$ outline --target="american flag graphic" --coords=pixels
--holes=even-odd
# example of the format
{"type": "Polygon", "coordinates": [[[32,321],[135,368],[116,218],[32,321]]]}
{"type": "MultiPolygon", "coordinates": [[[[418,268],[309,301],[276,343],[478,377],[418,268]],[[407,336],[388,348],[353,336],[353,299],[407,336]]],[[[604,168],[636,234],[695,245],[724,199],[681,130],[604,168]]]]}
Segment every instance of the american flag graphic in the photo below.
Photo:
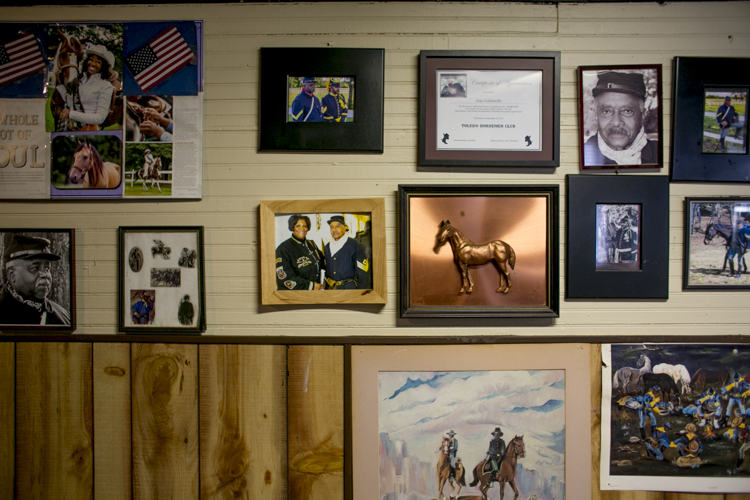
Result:
{"type": "Polygon", "coordinates": [[[124,59],[126,64],[132,73],[136,81],[143,91],[147,91],[189,63],[193,56],[192,52],[183,37],[173,25],[145,45],[124,59]]]}
{"type": "Polygon", "coordinates": [[[2,86],[30,75],[42,70],[45,66],[43,58],[36,39],[32,34],[24,34],[17,38],[0,45],[0,86],[2,86]]]}

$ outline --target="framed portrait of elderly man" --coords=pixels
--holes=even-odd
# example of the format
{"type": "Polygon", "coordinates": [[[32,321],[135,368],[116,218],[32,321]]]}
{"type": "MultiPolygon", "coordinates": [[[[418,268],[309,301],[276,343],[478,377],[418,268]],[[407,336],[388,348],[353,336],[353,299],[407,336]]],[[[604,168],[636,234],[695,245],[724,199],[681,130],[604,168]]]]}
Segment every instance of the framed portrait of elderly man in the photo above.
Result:
{"type": "Polygon", "coordinates": [[[384,199],[356,199],[352,200],[264,201],[260,204],[261,225],[261,275],[262,301],[263,305],[286,304],[311,304],[356,303],[385,304],[386,298],[384,199]]]}
{"type": "Polygon", "coordinates": [[[2,289],[0,293],[0,332],[27,330],[42,332],[72,332],[76,329],[75,286],[75,241],[73,229],[0,229],[2,289]]]}
{"type": "Polygon", "coordinates": [[[662,105],[662,80],[661,65],[640,66],[583,66],[578,69],[580,116],[580,156],[582,169],[601,168],[661,168],[663,164],[662,105]]]}

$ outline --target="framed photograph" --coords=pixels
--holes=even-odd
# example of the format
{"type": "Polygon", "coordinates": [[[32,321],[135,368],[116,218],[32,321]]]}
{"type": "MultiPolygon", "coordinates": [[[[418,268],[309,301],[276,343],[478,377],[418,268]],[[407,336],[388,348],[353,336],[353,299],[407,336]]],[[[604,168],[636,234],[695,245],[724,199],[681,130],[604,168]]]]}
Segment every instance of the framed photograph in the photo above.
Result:
{"type": "Polygon", "coordinates": [[[560,91],[560,52],[482,51],[420,51],[420,64],[419,166],[524,167],[559,167],[560,91]]]}
{"type": "Polygon", "coordinates": [[[260,205],[262,305],[287,304],[326,304],[341,303],[364,304],[385,304],[387,299],[385,247],[385,216],[384,199],[262,201],[260,205]]]}
{"type": "Polygon", "coordinates": [[[581,168],[661,168],[663,163],[662,102],[662,65],[644,65],[640,66],[584,66],[578,68],[581,168]]]}
{"type": "Polygon", "coordinates": [[[645,298],[668,299],[669,227],[669,182],[667,176],[601,176],[567,175],[566,246],[566,299],[645,298]]]}
{"type": "Polygon", "coordinates": [[[519,498],[591,499],[591,447],[589,346],[584,344],[440,345],[351,346],[352,498],[367,500],[389,498],[500,498],[513,498],[514,490],[519,498]],[[505,449],[508,453],[497,475],[498,482],[488,482],[494,466],[505,449]]]}
{"type": "Polygon", "coordinates": [[[1,258],[0,276],[3,284],[0,291],[0,332],[22,331],[69,333],[76,329],[75,263],[75,229],[48,229],[2,228],[0,232],[1,258]]]}
{"type": "Polygon", "coordinates": [[[686,198],[685,203],[683,289],[750,289],[750,275],[748,271],[746,259],[750,235],[750,198],[714,197],[686,198]]]}
{"type": "Polygon", "coordinates": [[[750,490],[750,464],[745,426],[745,409],[742,394],[750,388],[745,379],[750,365],[750,346],[726,344],[631,344],[615,345],[603,344],[602,349],[602,381],[600,490],[638,490],[697,493],[744,493],[750,490]]]}
{"type": "Polygon", "coordinates": [[[120,284],[119,305],[120,331],[127,333],[155,333],[200,334],[206,329],[203,226],[146,226],[142,227],[119,227],[119,276],[120,284]]]}
{"type": "Polygon", "coordinates": [[[674,93],[670,181],[722,182],[750,182],[750,157],[748,153],[748,116],[747,103],[750,90],[750,58],[719,58],[675,57],[674,93]],[[732,68],[728,71],[716,70],[719,68],[732,68]]]}
{"type": "Polygon", "coordinates": [[[559,313],[559,252],[558,235],[559,213],[558,186],[416,185],[399,185],[400,251],[400,317],[557,317],[559,313]]]}
{"type": "Polygon", "coordinates": [[[261,48],[261,86],[264,95],[260,102],[260,151],[298,151],[383,153],[384,91],[384,49],[306,48],[261,48]]]}

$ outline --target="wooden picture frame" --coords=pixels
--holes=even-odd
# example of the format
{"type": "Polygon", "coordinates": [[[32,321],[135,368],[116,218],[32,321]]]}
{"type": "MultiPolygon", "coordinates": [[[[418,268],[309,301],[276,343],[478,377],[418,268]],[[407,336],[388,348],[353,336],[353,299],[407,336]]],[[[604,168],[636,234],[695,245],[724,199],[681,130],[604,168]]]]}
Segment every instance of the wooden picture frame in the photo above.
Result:
{"type": "Polygon", "coordinates": [[[614,299],[619,298],[668,299],[669,235],[669,182],[667,176],[614,176],[566,175],[566,299],[614,299]]]}
{"type": "Polygon", "coordinates": [[[747,242],[750,235],[750,197],[689,197],[685,199],[683,278],[683,290],[727,290],[750,289],[750,274],[747,269],[747,242]],[[737,223],[740,219],[743,223],[743,228],[738,228],[737,223]],[[734,263],[735,259],[739,260],[736,269],[734,263]],[[708,221],[704,223],[704,217],[709,217],[708,221]],[[740,269],[740,262],[744,265],[740,269]]]}
{"type": "Polygon", "coordinates": [[[205,274],[203,226],[120,226],[119,231],[119,248],[118,257],[120,286],[118,300],[119,328],[121,332],[129,333],[200,334],[206,330],[205,274]]]}
{"type": "Polygon", "coordinates": [[[400,252],[400,316],[406,318],[559,317],[559,187],[554,185],[515,186],[488,185],[399,185],[400,252]],[[451,252],[454,247],[463,253],[475,246],[481,255],[492,253],[492,263],[484,258],[472,259],[467,278],[451,252]],[[472,275],[476,278],[476,287],[470,284],[472,275]]]}
{"type": "MultiPolygon", "coordinates": [[[[260,263],[261,277],[261,301],[263,305],[304,304],[386,304],[387,298],[385,240],[385,203],[383,198],[370,199],[298,200],[260,201],[260,223],[261,245],[260,263]],[[346,235],[363,247],[364,257],[357,253],[357,268],[369,274],[370,288],[355,288],[362,286],[361,282],[348,284],[332,289],[329,281],[324,290],[313,290],[308,286],[302,287],[298,286],[301,281],[296,278],[291,270],[282,266],[282,258],[277,255],[277,247],[294,235],[287,227],[289,218],[296,214],[309,218],[314,226],[306,239],[314,243],[320,253],[325,253],[324,244],[332,240],[329,222],[333,216],[342,217],[347,229],[346,235]],[[370,223],[369,235],[367,229],[367,219],[370,223]],[[353,228],[355,222],[363,228],[353,228]],[[370,251],[366,249],[368,236],[370,251]]],[[[334,280],[335,276],[327,274],[328,279],[334,280]]],[[[311,264],[307,259],[303,265],[311,264]]],[[[318,276],[313,281],[320,282],[318,276]]]]}
{"type": "MultiPolygon", "coordinates": [[[[526,454],[518,460],[516,484],[523,498],[532,498],[544,484],[559,498],[591,499],[591,469],[589,344],[493,344],[488,345],[381,345],[351,346],[351,391],[352,497],[361,500],[380,500],[395,487],[403,488],[405,497],[413,491],[420,498],[436,498],[436,466],[442,437],[452,429],[460,443],[457,453],[464,467],[466,485],[458,494],[458,498],[480,498],[480,491],[469,486],[475,466],[485,458],[493,430],[499,427],[508,447],[515,436],[523,436],[526,454]],[[395,462],[405,467],[419,467],[421,482],[405,473],[395,485],[395,462]],[[544,456],[547,464],[535,466],[544,456]],[[531,474],[539,481],[526,481],[531,474]]],[[[498,498],[497,482],[488,491],[490,498],[498,498]]],[[[506,498],[513,498],[511,487],[505,485],[506,498]]],[[[445,498],[453,493],[447,483],[444,487],[445,498]]]]}
{"type": "Polygon", "coordinates": [[[274,151],[383,153],[384,93],[384,49],[312,48],[265,48],[260,48],[261,82],[263,97],[260,101],[260,130],[259,151],[264,152],[274,151]],[[353,79],[356,91],[354,121],[343,123],[326,123],[322,121],[298,123],[288,121],[292,105],[290,97],[290,78],[314,77],[318,85],[325,84],[331,76],[353,79]]]}
{"type": "Polygon", "coordinates": [[[670,180],[674,182],[682,181],[705,182],[728,182],[745,183],[750,182],[750,151],[748,131],[748,102],[750,95],[750,58],[686,57],[674,57],[672,129],[670,180]],[[722,127],[715,118],[722,105],[721,96],[741,97],[744,110],[736,109],[738,121],[730,120],[734,125],[744,121],[743,127],[722,127]],[[724,152],[721,151],[721,140],[724,133],[724,152]],[[731,71],[721,71],[720,68],[731,68],[731,71]]]}
{"type": "Polygon", "coordinates": [[[72,333],[76,328],[76,300],[75,229],[27,228],[0,228],[0,280],[3,284],[0,294],[0,332],[30,331],[44,333],[72,333]],[[13,279],[9,276],[8,263],[18,270],[19,276],[13,279]],[[43,274],[49,276],[45,281],[43,274]]]}
{"type": "Polygon", "coordinates": [[[560,163],[560,52],[506,51],[420,51],[419,156],[419,166],[439,167],[558,167],[560,163]]]}
{"type": "Polygon", "coordinates": [[[622,65],[618,66],[582,66],[578,68],[579,116],[579,140],[581,169],[619,169],[623,168],[658,169],[663,166],[663,150],[662,65],[622,65]],[[611,146],[627,149],[637,144],[639,152],[621,155],[621,151],[605,150],[611,146]],[[611,135],[606,132],[613,128],[615,133],[611,135]],[[604,135],[598,128],[604,129],[604,135]]]}

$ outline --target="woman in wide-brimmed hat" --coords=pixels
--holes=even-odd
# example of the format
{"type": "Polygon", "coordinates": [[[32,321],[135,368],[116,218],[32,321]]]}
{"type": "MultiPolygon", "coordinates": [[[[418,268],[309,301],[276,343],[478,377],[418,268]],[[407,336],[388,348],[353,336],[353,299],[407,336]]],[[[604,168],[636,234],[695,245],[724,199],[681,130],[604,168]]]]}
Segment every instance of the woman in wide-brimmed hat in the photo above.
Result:
{"type": "Polygon", "coordinates": [[[115,88],[109,80],[111,75],[110,70],[116,61],[112,52],[102,45],[90,45],[86,50],[81,70],[82,74],[79,78],[77,95],[73,96],[73,109],[64,109],[61,113],[61,118],[68,118],[83,125],[82,130],[98,130],[100,125],[105,121],[109,113],[110,106],[115,88]]]}

